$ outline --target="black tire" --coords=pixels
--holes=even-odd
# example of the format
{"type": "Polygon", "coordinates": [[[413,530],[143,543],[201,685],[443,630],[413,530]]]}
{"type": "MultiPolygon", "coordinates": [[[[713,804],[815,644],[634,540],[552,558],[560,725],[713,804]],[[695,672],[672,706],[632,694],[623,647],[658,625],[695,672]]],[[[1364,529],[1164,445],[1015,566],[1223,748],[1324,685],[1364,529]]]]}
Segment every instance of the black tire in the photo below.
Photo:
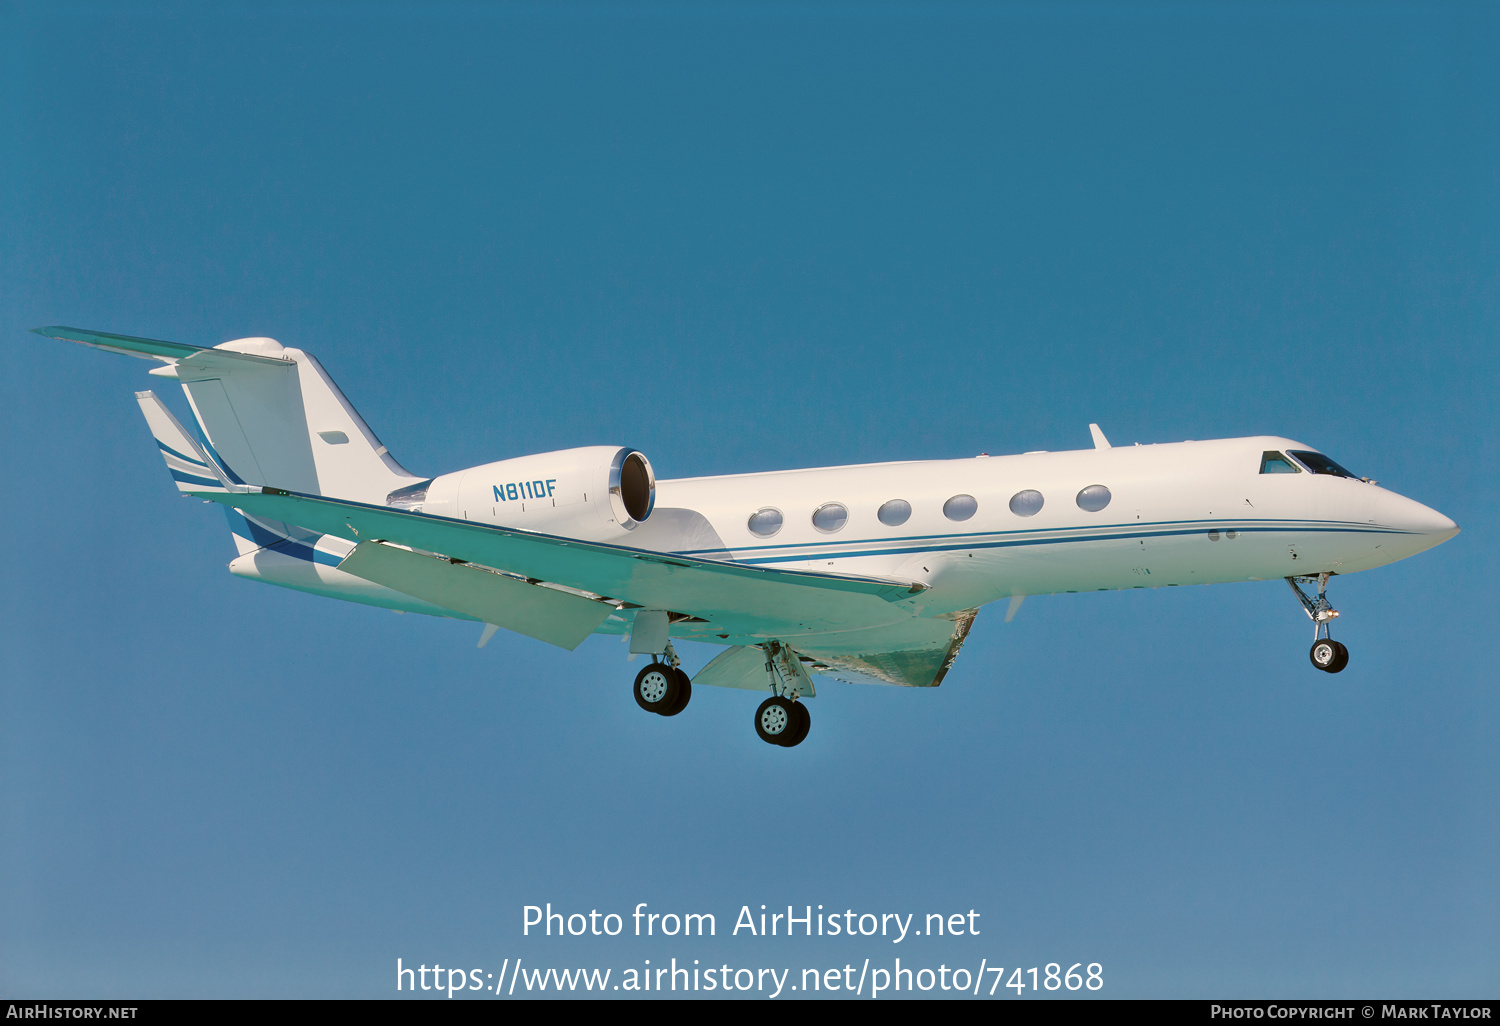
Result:
{"type": "Polygon", "coordinates": [[[1343,670],[1347,666],[1349,658],[1349,653],[1347,647],[1338,642],[1334,642],[1337,652],[1335,659],[1332,665],[1328,668],[1327,672],[1332,673],[1337,673],[1343,670]]]}
{"type": "Polygon", "coordinates": [[[675,716],[685,709],[691,698],[691,682],[687,674],[679,668],[673,669],[678,679],[679,689],[677,701],[668,709],[661,712],[662,716],[675,716]]]}
{"type": "Polygon", "coordinates": [[[810,713],[804,703],[794,701],[793,706],[796,716],[795,722],[790,731],[785,734],[779,743],[784,747],[794,747],[801,743],[807,736],[810,729],[810,713]]]}
{"type": "MultiPolygon", "coordinates": [[[[1318,639],[1312,646],[1309,653],[1310,660],[1315,667],[1325,672],[1337,672],[1344,665],[1339,662],[1340,651],[1344,647],[1331,639],[1318,639]]],[[[1347,661],[1347,650],[1344,650],[1344,660],[1347,661]]]]}
{"type": "Polygon", "coordinates": [[[779,696],[774,696],[764,701],[757,709],[754,720],[756,732],[763,741],[775,745],[783,745],[782,738],[795,728],[798,721],[793,702],[779,696]]]}
{"type": "Polygon", "coordinates": [[[640,707],[649,712],[671,716],[666,710],[674,709],[681,698],[682,688],[677,671],[672,667],[659,663],[652,663],[644,668],[637,676],[634,686],[635,699],[640,707]]]}

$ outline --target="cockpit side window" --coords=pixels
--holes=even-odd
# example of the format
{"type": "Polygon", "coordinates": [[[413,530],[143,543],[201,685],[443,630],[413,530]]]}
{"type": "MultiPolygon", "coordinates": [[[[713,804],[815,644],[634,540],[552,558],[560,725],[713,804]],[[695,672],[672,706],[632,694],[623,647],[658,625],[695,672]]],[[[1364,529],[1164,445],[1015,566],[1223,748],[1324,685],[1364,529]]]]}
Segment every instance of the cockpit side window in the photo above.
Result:
{"type": "Polygon", "coordinates": [[[1302,471],[1282,453],[1275,451],[1265,451],[1263,455],[1260,471],[1261,474],[1276,474],[1299,473],[1302,471]]]}
{"type": "Polygon", "coordinates": [[[1294,457],[1314,474],[1335,476],[1356,479],[1356,476],[1328,457],[1320,453],[1308,451],[1289,451],[1290,455],[1294,457]]]}

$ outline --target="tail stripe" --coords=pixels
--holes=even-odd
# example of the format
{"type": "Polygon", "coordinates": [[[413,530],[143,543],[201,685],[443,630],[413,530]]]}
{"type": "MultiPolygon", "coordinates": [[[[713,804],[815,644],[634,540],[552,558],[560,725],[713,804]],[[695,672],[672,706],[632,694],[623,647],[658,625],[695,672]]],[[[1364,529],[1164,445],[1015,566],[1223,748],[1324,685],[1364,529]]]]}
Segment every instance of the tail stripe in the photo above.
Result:
{"type": "Polygon", "coordinates": [[[155,394],[148,391],[137,393],[138,402],[168,470],[181,492],[224,489],[225,476],[215,471],[203,449],[194,442],[181,425],[155,394]]]}
{"type": "Polygon", "coordinates": [[[159,449],[168,455],[184,462],[199,467],[205,471],[210,471],[209,466],[196,457],[180,452],[165,444],[158,439],[157,442],[159,449]]]}
{"type": "Polygon", "coordinates": [[[158,440],[158,444],[173,479],[179,483],[191,484],[196,487],[207,486],[218,486],[220,482],[209,465],[179,452],[158,440]]]}
{"type": "Polygon", "coordinates": [[[219,479],[209,478],[188,474],[175,469],[169,468],[173,480],[178,483],[190,485],[194,488],[213,487],[220,485],[219,479]]]}

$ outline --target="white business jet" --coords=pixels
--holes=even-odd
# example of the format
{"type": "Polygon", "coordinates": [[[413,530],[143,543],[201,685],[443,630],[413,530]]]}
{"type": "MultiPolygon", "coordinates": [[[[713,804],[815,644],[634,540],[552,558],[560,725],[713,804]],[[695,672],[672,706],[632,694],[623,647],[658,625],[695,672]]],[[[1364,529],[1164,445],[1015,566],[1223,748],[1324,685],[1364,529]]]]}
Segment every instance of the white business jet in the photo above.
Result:
{"type": "Polygon", "coordinates": [[[398,465],[312,355],[265,338],[240,339],[209,348],[61,327],[36,332],[162,363],[149,373],[181,383],[201,432],[192,437],[150,390],[136,396],[180,492],[224,505],[238,553],[228,569],[239,576],[339,599],[484,623],[482,646],[499,627],[572,650],[592,633],[627,636],[631,652],[654,657],[635,679],[634,698],[647,712],[675,716],[688,704],[692,684],[770,692],[753,719],[762,740],[791,748],[807,736],[813,676],[931,688],[944,680],[981,605],[1008,599],[1007,622],[1027,595],[1285,579],[1315,625],[1311,663],[1329,674],[1344,669],[1349,651],[1329,635],[1336,612],[1326,594],[1329,578],[1390,563],[1433,547],[1459,532],[1450,518],[1350,472],[1304,443],[1270,436],[1113,448],[1093,424],[1093,449],[658,481],[646,456],[628,447],[596,446],[518,457],[424,479],[398,465]],[[674,643],[688,639],[726,648],[691,680],[680,666],[674,643]]]}

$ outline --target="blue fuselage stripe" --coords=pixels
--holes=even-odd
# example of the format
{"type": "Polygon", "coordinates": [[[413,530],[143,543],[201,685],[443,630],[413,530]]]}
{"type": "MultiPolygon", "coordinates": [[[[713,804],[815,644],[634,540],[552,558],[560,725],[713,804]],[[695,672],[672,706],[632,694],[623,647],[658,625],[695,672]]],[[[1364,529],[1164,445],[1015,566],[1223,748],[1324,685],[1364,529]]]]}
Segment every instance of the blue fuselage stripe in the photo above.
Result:
{"type": "MultiPolygon", "coordinates": [[[[1101,533],[1101,529],[1083,529],[1090,533],[1058,536],[1057,529],[1027,532],[991,532],[974,535],[938,535],[891,539],[886,545],[908,541],[929,541],[935,544],[876,548],[858,548],[882,543],[876,539],[852,540],[830,551],[828,541],[779,546],[757,546],[743,551],[782,550],[780,555],[740,558],[733,561],[751,565],[889,555],[904,555],[961,550],[969,550],[1197,535],[1211,531],[1235,530],[1240,533],[1303,533],[1408,534],[1412,532],[1375,526],[1333,522],[1318,524],[1294,521],[1274,522],[1275,526],[1243,526],[1231,521],[1212,522],[1198,521],[1191,527],[1164,527],[1160,529],[1101,533]],[[818,548],[823,551],[799,552],[794,550],[818,548]]],[[[734,549],[682,550],[678,554],[711,558],[715,555],[728,556],[734,549]]]]}

